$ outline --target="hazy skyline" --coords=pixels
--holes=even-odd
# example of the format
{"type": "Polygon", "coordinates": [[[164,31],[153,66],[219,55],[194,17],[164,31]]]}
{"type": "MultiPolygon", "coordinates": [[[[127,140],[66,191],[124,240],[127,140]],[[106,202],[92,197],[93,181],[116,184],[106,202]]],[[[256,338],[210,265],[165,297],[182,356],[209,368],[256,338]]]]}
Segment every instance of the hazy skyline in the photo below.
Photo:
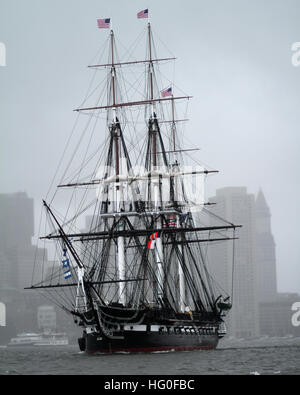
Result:
{"type": "Polygon", "coordinates": [[[176,85],[193,97],[189,109],[190,122],[186,128],[188,143],[201,148],[198,159],[221,172],[213,177],[208,181],[207,196],[213,196],[216,189],[228,186],[246,186],[249,193],[257,194],[261,186],[272,214],[272,230],[276,244],[278,290],[300,292],[300,254],[298,229],[300,190],[298,181],[300,136],[297,119],[300,102],[300,67],[293,67],[291,45],[300,41],[300,1],[267,0],[263,1],[225,0],[195,1],[149,1],[145,3],[135,0],[126,3],[121,0],[102,1],[54,0],[0,0],[0,41],[6,46],[6,67],[0,67],[0,98],[1,174],[0,193],[26,191],[34,199],[37,224],[41,200],[47,193],[76,116],[73,110],[81,103],[90,80],[90,71],[86,68],[108,36],[108,31],[97,29],[96,19],[111,17],[116,35],[124,45],[130,45],[141,32],[146,21],[136,19],[137,12],[148,7],[154,32],[177,58],[174,75],[176,85]]]}

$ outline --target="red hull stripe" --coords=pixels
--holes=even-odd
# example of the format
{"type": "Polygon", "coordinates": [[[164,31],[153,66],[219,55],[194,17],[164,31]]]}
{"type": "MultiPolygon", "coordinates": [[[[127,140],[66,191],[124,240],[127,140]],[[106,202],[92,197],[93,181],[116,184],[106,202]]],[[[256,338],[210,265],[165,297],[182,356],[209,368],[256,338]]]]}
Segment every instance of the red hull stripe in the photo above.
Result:
{"type": "Polygon", "coordinates": [[[215,348],[217,347],[212,345],[213,346],[167,346],[157,347],[135,348],[125,348],[100,350],[88,350],[87,353],[107,353],[126,352],[133,353],[142,352],[146,352],[165,351],[169,351],[173,350],[178,351],[202,350],[216,349],[215,348]]]}

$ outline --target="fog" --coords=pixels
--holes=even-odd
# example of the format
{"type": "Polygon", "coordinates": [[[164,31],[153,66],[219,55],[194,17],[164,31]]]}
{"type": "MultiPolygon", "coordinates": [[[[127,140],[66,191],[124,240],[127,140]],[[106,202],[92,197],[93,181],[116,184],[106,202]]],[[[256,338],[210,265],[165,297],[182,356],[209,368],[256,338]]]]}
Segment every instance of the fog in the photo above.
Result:
{"type": "Polygon", "coordinates": [[[300,217],[299,155],[300,135],[298,127],[300,68],[292,65],[292,44],[300,41],[300,5],[298,0],[227,0],[151,1],[146,4],[136,0],[85,1],[73,0],[0,0],[0,41],[6,46],[6,66],[0,66],[0,100],[1,172],[0,193],[26,191],[35,201],[36,224],[40,214],[42,198],[46,196],[76,116],[73,111],[83,100],[90,78],[90,71],[87,67],[107,37],[109,31],[97,29],[96,18],[112,18],[114,31],[124,45],[131,45],[147,21],[137,19],[135,13],[148,6],[154,31],[171,52],[159,53],[163,57],[173,54],[178,58],[173,75],[176,85],[193,98],[189,106],[189,123],[186,129],[187,146],[192,142],[200,149],[199,160],[220,171],[217,176],[213,176],[208,183],[207,196],[212,196],[217,188],[229,186],[246,186],[249,193],[256,194],[261,187],[272,212],[272,230],[276,242],[278,289],[282,292],[300,292],[300,257],[298,224],[300,217]]]}

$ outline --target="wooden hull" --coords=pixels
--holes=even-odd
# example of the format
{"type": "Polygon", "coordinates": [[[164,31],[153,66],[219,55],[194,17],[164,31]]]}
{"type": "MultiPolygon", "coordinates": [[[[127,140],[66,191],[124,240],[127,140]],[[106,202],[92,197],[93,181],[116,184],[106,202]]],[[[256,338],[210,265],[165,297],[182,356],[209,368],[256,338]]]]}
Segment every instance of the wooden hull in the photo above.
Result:
{"type": "Polygon", "coordinates": [[[193,334],[181,333],[183,334],[151,332],[150,333],[131,330],[133,331],[124,331],[122,338],[108,338],[102,333],[85,334],[79,341],[80,349],[88,353],[115,353],[120,352],[137,353],[167,351],[172,351],[201,350],[215,349],[217,346],[219,338],[217,334],[193,334]]]}

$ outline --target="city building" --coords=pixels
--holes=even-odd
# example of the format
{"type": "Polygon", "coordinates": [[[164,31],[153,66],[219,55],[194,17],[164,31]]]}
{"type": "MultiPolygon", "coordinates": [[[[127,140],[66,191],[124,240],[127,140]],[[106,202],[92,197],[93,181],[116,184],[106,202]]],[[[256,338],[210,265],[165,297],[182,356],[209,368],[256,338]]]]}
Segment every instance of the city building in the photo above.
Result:
{"type": "Polygon", "coordinates": [[[38,307],[37,317],[38,323],[38,328],[41,330],[55,330],[56,328],[56,312],[54,306],[44,305],[38,307]]]}
{"type": "MultiPolygon", "coordinates": [[[[0,194],[0,221],[1,225],[0,232],[0,299],[6,306],[6,330],[1,331],[0,336],[7,341],[7,336],[13,337],[17,332],[32,331],[37,329],[37,312],[38,306],[45,303],[44,298],[36,292],[23,289],[32,285],[32,276],[34,263],[43,270],[43,265],[38,264],[43,261],[47,267],[47,250],[38,248],[32,244],[32,239],[34,235],[34,203],[32,198],[29,198],[25,192],[19,192],[10,194],[0,194]]],[[[41,278],[41,273],[37,276],[41,278]]]]}
{"type": "Polygon", "coordinates": [[[19,261],[19,256],[24,254],[28,256],[28,249],[32,248],[31,240],[34,232],[33,219],[33,199],[28,198],[25,193],[16,193],[14,194],[0,194],[0,220],[1,224],[0,231],[0,270],[1,274],[0,279],[0,287],[9,287],[17,289],[20,289],[23,284],[22,277],[22,273],[19,272],[19,268],[23,272],[27,270],[23,268],[19,261]]]}
{"type": "Polygon", "coordinates": [[[44,249],[38,249],[32,245],[32,238],[34,235],[34,216],[33,199],[28,197],[25,192],[10,194],[0,194],[0,220],[1,224],[0,233],[0,287],[9,287],[21,291],[26,287],[30,286],[32,281],[32,275],[33,263],[46,257],[47,261],[47,251],[44,249]]]}
{"type": "Polygon", "coordinates": [[[208,200],[212,203],[217,203],[209,210],[214,214],[225,219],[230,222],[242,226],[237,232],[238,239],[234,243],[234,267],[232,258],[233,252],[233,247],[231,242],[223,242],[215,245],[209,249],[209,257],[210,271],[220,285],[228,294],[232,295],[233,307],[226,320],[228,335],[233,337],[242,338],[256,337],[259,336],[259,307],[256,258],[256,229],[255,216],[256,212],[255,203],[255,195],[247,193],[247,187],[228,187],[217,190],[215,195],[208,200]]]}
{"type": "Polygon", "coordinates": [[[271,229],[271,214],[262,190],[259,190],[255,203],[256,217],[256,257],[258,273],[258,279],[259,301],[260,303],[274,301],[277,297],[277,287],[276,264],[275,244],[271,229]]]}

